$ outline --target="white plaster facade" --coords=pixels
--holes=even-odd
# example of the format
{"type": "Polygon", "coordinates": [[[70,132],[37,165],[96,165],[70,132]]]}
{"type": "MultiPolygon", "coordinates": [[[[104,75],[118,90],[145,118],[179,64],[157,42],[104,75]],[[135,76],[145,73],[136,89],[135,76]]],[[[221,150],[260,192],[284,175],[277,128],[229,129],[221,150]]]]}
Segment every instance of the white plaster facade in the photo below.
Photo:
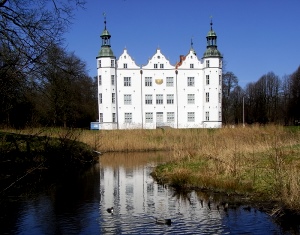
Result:
{"type": "Polygon", "coordinates": [[[107,30],[105,20],[105,28],[101,36],[102,40],[102,45],[97,59],[98,91],[99,129],[154,129],[158,127],[167,126],[174,128],[220,128],[222,125],[222,57],[220,53],[217,49],[217,37],[215,33],[212,29],[212,24],[207,36],[207,47],[202,59],[198,59],[192,45],[186,56],[180,56],[180,61],[174,65],[170,64],[159,48],[145,66],[138,66],[125,49],[117,60],[111,49],[110,40],[110,35],[107,30]]]}

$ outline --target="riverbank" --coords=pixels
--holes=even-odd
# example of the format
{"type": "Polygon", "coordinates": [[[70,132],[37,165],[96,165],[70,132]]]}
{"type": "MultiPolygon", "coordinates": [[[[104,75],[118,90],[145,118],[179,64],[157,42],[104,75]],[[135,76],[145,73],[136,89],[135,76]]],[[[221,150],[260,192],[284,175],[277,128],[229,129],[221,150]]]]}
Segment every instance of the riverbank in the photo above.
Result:
{"type": "Polygon", "coordinates": [[[74,172],[77,172],[89,166],[98,160],[97,156],[88,145],[70,138],[55,138],[47,136],[29,135],[1,132],[0,131],[0,195],[11,194],[21,194],[36,187],[43,183],[41,179],[51,178],[51,180],[58,179],[74,172]]]}
{"type": "Polygon", "coordinates": [[[191,189],[208,190],[215,192],[221,192],[227,195],[241,195],[249,200],[260,202],[270,202],[270,206],[282,207],[296,211],[300,211],[300,127],[285,127],[272,125],[264,126],[254,126],[214,129],[168,129],[146,130],[104,130],[100,131],[76,130],[71,131],[62,129],[30,130],[31,132],[59,138],[63,136],[75,136],[77,140],[87,144],[99,152],[128,152],[151,151],[167,151],[170,161],[157,167],[152,174],[155,179],[163,184],[168,184],[181,190],[191,189]]]}
{"type": "Polygon", "coordinates": [[[226,128],[205,133],[200,136],[195,137],[199,143],[193,142],[198,148],[184,149],[178,150],[171,161],[156,167],[152,175],[159,183],[171,185],[175,188],[187,190],[187,189],[204,190],[223,193],[227,195],[233,195],[242,196],[239,198],[246,198],[248,202],[259,205],[265,205],[270,210],[272,214],[280,213],[285,210],[297,212],[300,213],[300,175],[299,171],[300,165],[300,129],[297,127],[291,128],[276,126],[267,126],[263,127],[254,127],[227,129],[226,128]]]}
{"type": "Polygon", "coordinates": [[[272,125],[263,126],[253,125],[254,126],[214,129],[173,129],[141,130],[120,130],[88,132],[83,132],[80,139],[102,152],[124,151],[128,152],[137,151],[168,151],[170,155],[170,161],[157,167],[151,175],[161,184],[167,184],[182,190],[190,189],[205,190],[224,193],[228,195],[241,195],[241,197],[258,204],[262,202],[270,208],[274,206],[274,211],[281,208],[300,212],[300,127],[287,127],[272,125]]]}

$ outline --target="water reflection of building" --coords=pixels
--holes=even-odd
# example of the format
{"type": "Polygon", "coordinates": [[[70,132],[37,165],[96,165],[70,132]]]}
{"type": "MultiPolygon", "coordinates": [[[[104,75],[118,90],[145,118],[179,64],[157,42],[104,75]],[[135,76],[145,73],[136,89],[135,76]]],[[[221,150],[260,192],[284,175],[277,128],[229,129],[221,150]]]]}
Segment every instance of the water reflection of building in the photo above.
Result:
{"type": "Polygon", "coordinates": [[[117,168],[109,167],[101,168],[100,184],[101,200],[101,204],[104,210],[109,207],[114,206],[117,213],[125,214],[128,213],[143,213],[154,212],[158,209],[167,213],[168,196],[164,187],[160,185],[155,184],[153,180],[149,175],[152,168],[151,167],[137,166],[133,168],[126,168],[121,166],[117,168]]]}

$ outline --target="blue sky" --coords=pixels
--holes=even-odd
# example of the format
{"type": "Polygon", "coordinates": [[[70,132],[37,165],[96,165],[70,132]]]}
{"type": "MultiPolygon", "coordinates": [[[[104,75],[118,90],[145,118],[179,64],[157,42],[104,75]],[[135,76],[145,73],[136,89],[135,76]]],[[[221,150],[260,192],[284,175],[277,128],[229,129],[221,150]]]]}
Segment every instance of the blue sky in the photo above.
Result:
{"type": "Polygon", "coordinates": [[[212,1],[196,0],[87,0],[86,10],[77,10],[71,28],[65,36],[68,51],[74,51],[77,56],[87,63],[88,74],[93,77],[97,75],[96,64],[96,58],[101,46],[100,36],[104,28],[103,12],[106,12],[107,28],[111,35],[111,43],[114,54],[118,58],[125,47],[138,65],[144,65],[155,52],[158,47],[173,65],[179,60],[179,55],[186,55],[190,48],[191,38],[193,38],[193,45],[200,60],[206,48],[206,35],[210,28],[210,19],[212,15],[213,27],[218,37],[218,49],[223,55],[226,66],[226,71],[231,71],[238,77],[240,86],[244,88],[248,83],[257,81],[263,75],[271,71],[280,77],[293,73],[300,64],[300,0],[216,0],[212,1]]]}

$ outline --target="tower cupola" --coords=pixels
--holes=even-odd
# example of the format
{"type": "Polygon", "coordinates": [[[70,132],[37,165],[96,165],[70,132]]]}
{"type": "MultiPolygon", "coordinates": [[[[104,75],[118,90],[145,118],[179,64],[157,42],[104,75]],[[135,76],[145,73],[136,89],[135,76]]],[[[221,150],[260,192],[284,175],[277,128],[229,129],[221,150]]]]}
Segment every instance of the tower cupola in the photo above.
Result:
{"type": "Polygon", "coordinates": [[[101,35],[102,43],[100,51],[97,58],[100,57],[114,57],[113,51],[111,49],[110,40],[111,36],[106,27],[106,18],[105,16],[104,25],[104,29],[101,35]]]}
{"type": "Polygon", "coordinates": [[[212,57],[218,57],[222,58],[222,56],[220,52],[218,51],[217,46],[217,36],[215,32],[212,27],[213,24],[211,19],[210,28],[210,30],[207,35],[206,37],[207,41],[207,48],[203,56],[203,58],[212,57]]]}

